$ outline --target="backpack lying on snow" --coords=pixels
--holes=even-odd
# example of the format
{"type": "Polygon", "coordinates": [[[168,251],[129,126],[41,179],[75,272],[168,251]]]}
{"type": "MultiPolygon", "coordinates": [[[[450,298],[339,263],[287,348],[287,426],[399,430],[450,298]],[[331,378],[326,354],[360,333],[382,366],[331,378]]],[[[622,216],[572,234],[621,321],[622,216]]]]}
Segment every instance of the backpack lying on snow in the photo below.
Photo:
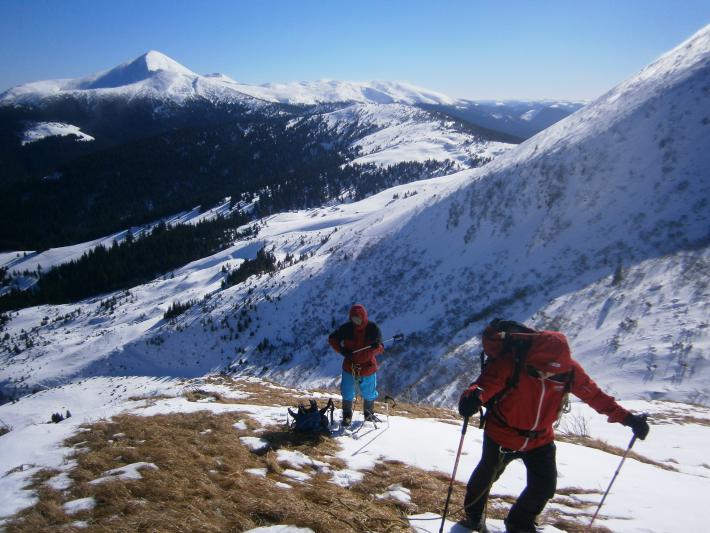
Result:
{"type": "MultiPolygon", "coordinates": [[[[555,338],[555,334],[551,332],[534,330],[518,322],[496,318],[486,326],[482,334],[481,373],[483,373],[487,363],[493,358],[508,357],[513,359],[515,369],[507,381],[505,387],[485,404],[487,410],[486,415],[481,418],[481,428],[485,423],[485,418],[492,407],[518,385],[521,373],[525,369],[526,373],[533,376],[540,370],[534,367],[545,366],[547,370],[565,367],[570,359],[569,348],[565,339],[563,344],[556,342],[550,342],[548,337],[555,338]],[[542,351],[537,348],[543,345],[548,348],[542,351]],[[549,349],[552,345],[556,349],[549,349]]],[[[556,373],[550,378],[564,384],[565,395],[560,408],[560,414],[568,409],[568,396],[575,374],[571,371],[556,373]]]]}
{"type": "Polygon", "coordinates": [[[289,425],[295,432],[302,433],[320,433],[325,432],[329,433],[329,427],[333,422],[334,403],[330,398],[324,408],[318,408],[316,400],[310,398],[309,403],[309,407],[305,407],[302,403],[298,405],[297,413],[288,408],[288,414],[295,420],[291,424],[289,420],[289,425]],[[330,423],[326,413],[330,412],[330,423]]]}

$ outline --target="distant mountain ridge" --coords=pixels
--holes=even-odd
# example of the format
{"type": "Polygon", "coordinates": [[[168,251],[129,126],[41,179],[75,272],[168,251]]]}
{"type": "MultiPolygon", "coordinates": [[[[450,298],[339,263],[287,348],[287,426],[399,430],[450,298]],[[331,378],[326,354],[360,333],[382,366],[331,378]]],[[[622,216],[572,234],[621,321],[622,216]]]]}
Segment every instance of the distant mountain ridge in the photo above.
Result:
{"type": "Polygon", "coordinates": [[[434,109],[438,108],[452,116],[494,131],[502,132],[516,137],[522,140],[526,139],[549,127],[583,107],[587,102],[545,100],[539,101],[519,101],[515,100],[495,101],[479,101],[461,100],[454,105],[440,106],[422,106],[429,109],[434,109]]]}
{"type": "Polygon", "coordinates": [[[132,98],[148,98],[184,105],[192,100],[202,98],[216,104],[241,102],[257,107],[266,103],[304,106],[338,103],[384,104],[397,103],[447,111],[453,116],[482,127],[498,131],[524,139],[534,134],[581,107],[583,102],[547,101],[537,102],[515,101],[475,101],[455,98],[405,82],[387,81],[360,82],[327,80],[251,85],[238,82],[223,74],[199,75],[162,53],[150,50],[141,56],[111,69],[82,78],[40,81],[17,86],[0,94],[0,105],[46,105],[47,99],[66,97],[85,99],[113,97],[132,98]]]}
{"type": "Polygon", "coordinates": [[[0,105],[39,105],[44,99],[65,95],[82,96],[87,98],[111,95],[128,97],[147,96],[182,103],[189,99],[201,96],[219,101],[241,100],[245,98],[280,104],[309,105],[338,102],[427,104],[454,105],[456,100],[442,94],[401,82],[370,82],[362,83],[326,80],[280,84],[251,85],[240,83],[222,74],[199,75],[162,53],[155,51],[149,51],[141,56],[111,69],[82,78],[40,81],[21,85],[10,89],[0,95],[0,105]]]}

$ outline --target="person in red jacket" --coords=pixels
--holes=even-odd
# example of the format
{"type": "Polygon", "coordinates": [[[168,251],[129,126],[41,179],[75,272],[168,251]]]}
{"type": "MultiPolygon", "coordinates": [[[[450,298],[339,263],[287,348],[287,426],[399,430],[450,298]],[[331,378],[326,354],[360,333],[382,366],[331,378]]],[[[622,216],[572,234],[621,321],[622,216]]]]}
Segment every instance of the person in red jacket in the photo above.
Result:
{"type": "Polygon", "coordinates": [[[375,323],[368,320],[368,315],[364,306],[360,304],[354,304],[349,311],[349,321],[338,328],[330,335],[328,341],[332,348],[343,356],[341,387],[343,419],[341,424],[346,427],[350,425],[352,420],[352,408],[358,386],[364,402],[364,416],[366,421],[376,419],[374,402],[378,395],[376,388],[377,382],[376,376],[377,366],[376,356],[381,354],[384,350],[380,329],[375,323]]]}
{"type": "Polygon", "coordinates": [[[491,487],[512,460],[521,458],[527,470],[527,485],[509,512],[505,522],[507,533],[522,533],[535,532],[535,519],[555,493],[557,476],[553,424],[557,421],[565,394],[571,392],[601,414],[606,415],[611,423],[617,422],[629,426],[638,438],[645,439],[650,429],[645,416],[632,414],[617,403],[614,398],[604,393],[572,357],[566,337],[562,333],[551,331],[534,332],[522,335],[525,353],[518,364],[518,372],[510,343],[504,350],[506,332],[492,331],[490,325],[484,333],[484,351],[499,351],[499,357],[490,357],[481,374],[462,394],[459,403],[459,414],[470,418],[483,404],[487,407],[481,460],[471,475],[465,496],[466,526],[476,531],[485,532],[485,508],[491,487]]]}

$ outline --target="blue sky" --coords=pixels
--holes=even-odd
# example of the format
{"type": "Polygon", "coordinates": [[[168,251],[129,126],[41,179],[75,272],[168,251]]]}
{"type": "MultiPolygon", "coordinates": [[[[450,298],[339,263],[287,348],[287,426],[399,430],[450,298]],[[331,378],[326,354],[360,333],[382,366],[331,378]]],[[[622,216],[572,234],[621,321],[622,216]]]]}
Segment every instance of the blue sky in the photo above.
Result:
{"type": "Polygon", "coordinates": [[[406,81],[453,96],[476,99],[497,98],[531,98],[592,99],[614,86],[710,22],[710,1],[608,0],[581,1],[385,0],[378,1],[244,0],[120,0],[0,0],[0,91],[24,82],[44,79],[77,77],[112,67],[154,48],[199,73],[221,72],[240,81],[253,84],[320,79],[406,81]]]}

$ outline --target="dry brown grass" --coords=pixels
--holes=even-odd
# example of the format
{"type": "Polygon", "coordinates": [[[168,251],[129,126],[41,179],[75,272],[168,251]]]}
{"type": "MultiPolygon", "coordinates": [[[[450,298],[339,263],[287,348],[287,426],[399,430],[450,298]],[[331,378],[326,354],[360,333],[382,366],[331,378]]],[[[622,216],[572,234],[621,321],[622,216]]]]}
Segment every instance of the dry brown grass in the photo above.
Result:
{"type": "Polygon", "coordinates": [[[668,424],[679,425],[684,425],[691,424],[703,426],[710,426],[710,419],[697,417],[690,415],[681,415],[670,412],[668,413],[654,413],[652,416],[652,421],[654,425],[668,424]]]}
{"type": "MultiPolygon", "coordinates": [[[[585,436],[565,434],[559,434],[555,436],[557,441],[570,443],[604,451],[611,454],[622,456],[626,453],[626,449],[621,448],[610,444],[603,440],[585,436]]],[[[631,450],[626,457],[631,458],[643,463],[652,465],[665,470],[677,472],[679,470],[670,465],[656,461],[635,452],[631,450]]]]}
{"type": "MultiPolygon", "coordinates": [[[[299,483],[282,476],[282,469],[273,450],[260,455],[250,452],[237,438],[252,431],[238,431],[231,425],[239,419],[239,414],[214,415],[208,412],[190,414],[175,414],[144,417],[124,415],[89,426],[89,430],[69,439],[67,445],[79,444],[88,451],[76,454],[78,465],[69,475],[75,483],[66,494],[46,487],[43,483],[53,472],[44,472],[34,480],[40,503],[21,513],[7,528],[8,532],[34,532],[67,527],[76,519],[87,520],[90,531],[106,532],[163,531],[242,531],[263,525],[286,524],[312,528],[316,532],[349,531],[407,531],[403,509],[396,503],[376,500],[364,490],[347,490],[328,482],[330,475],[311,471],[312,479],[305,483],[299,483]],[[144,479],[131,481],[114,480],[97,485],[88,484],[107,470],[138,461],[154,462],[160,470],[140,470],[144,479]],[[95,509],[68,516],[62,508],[64,502],[93,495],[97,503],[95,509]],[[269,471],[265,479],[243,472],[248,468],[265,468],[269,471]],[[290,491],[278,488],[275,482],[286,482],[293,487],[290,491]],[[125,433],[125,438],[111,438],[117,433],[125,433]]],[[[335,470],[343,467],[342,462],[331,458],[338,448],[334,440],[324,437],[311,439],[298,436],[284,429],[258,433],[274,448],[300,449],[311,457],[330,463],[335,470]]]]}
{"type": "MultiPolygon", "coordinates": [[[[305,437],[278,427],[254,434],[257,423],[248,420],[248,430],[238,431],[231,425],[242,417],[237,413],[217,415],[203,412],[143,417],[124,415],[88,426],[88,430],[68,439],[68,446],[80,445],[83,451],[76,454],[77,467],[69,474],[74,483],[67,493],[52,490],[42,483],[57,472],[45,471],[35,477],[40,502],[23,512],[8,527],[8,532],[31,532],[70,527],[71,522],[80,519],[88,522],[90,531],[241,531],[259,526],[280,523],[312,528],[316,532],[409,531],[407,514],[429,512],[442,513],[450,474],[426,471],[395,461],[388,461],[365,473],[363,481],[348,490],[328,482],[330,475],[311,471],[312,479],[302,484],[280,475],[288,465],[279,464],[275,450],[282,448],[301,451],[313,458],[330,464],[333,469],[345,468],[344,462],[333,457],[338,450],[337,441],[326,437],[305,437]],[[138,461],[154,462],[160,470],[142,470],[143,479],[134,481],[113,480],[99,485],[88,484],[107,470],[138,461]],[[396,482],[412,490],[412,504],[375,498],[396,482]],[[93,495],[97,503],[95,509],[69,516],[62,509],[63,502],[93,495]],[[255,434],[270,443],[270,450],[260,453],[250,452],[237,437],[255,434]],[[267,468],[267,478],[259,478],[243,472],[248,468],[267,468]],[[294,487],[289,490],[278,489],[275,482],[286,482],[294,487]],[[122,432],[126,437],[113,437],[122,432]]],[[[456,482],[451,501],[449,519],[463,519],[461,504],[466,485],[456,482]]],[[[489,517],[503,518],[513,498],[493,496],[489,508],[489,517]]]]}
{"type": "Polygon", "coordinates": [[[172,398],[174,396],[170,396],[162,394],[155,395],[144,395],[132,396],[127,398],[128,401],[142,401],[151,402],[150,405],[152,405],[159,400],[172,398]]]}

